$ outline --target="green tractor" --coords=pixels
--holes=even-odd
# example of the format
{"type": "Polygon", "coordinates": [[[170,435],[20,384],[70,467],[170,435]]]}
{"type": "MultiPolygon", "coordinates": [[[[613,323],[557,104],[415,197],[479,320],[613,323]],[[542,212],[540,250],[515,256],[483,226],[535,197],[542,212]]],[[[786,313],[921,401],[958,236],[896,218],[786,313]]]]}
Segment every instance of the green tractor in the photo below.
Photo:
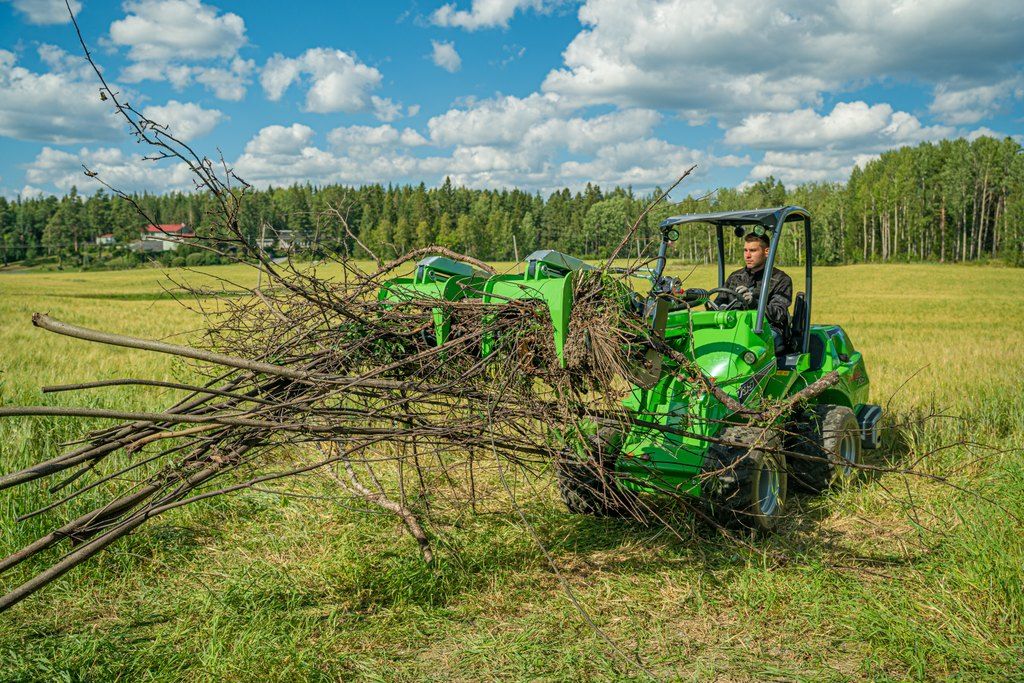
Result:
{"type": "MultiPolygon", "coordinates": [[[[563,435],[569,455],[557,463],[559,491],[570,512],[599,515],[623,514],[635,504],[637,493],[649,492],[703,498],[720,518],[762,531],[772,530],[784,516],[789,483],[815,493],[856,478],[862,449],[878,447],[881,407],[868,403],[869,382],[863,359],[841,326],[811,324],[812,262],[811,217],[805,209],[791,207],[675,216],[662,221],[660,250],[649,276],[650,291],[644,296],[632,292],[629,304],[647,332],[623,407],[631,419],[616,427],[583,421],[572,435],[563,435]],[[805,288],[794,297],[791,324],[773,334],[765,319],[768,291],[762,287],[755,310],[735,309],[739,296],[726,287],[724,233],[727,227],[739,238],[750,232],[768,237],[770,244],[763,280],[769,282],[785,225],[797,221],[804,223],[805,288]],[[696,222],[716,226],[719,286],[712,289],[682,288],[678,279],[664,275],[669,245],[679,238],[679,230],[696,222]],[[778,404],[834,371],[838,379],[822,391],[766,422],[728,407],[750,409],[778,404]],[[718,395],[680,370],[684,361],[712,380],[718,395]],[[730,294],[732,303],[719,306],[712,297],[720,293],[730,294]]],[[[563,361],[573,305],[573,284],[581,271],[594,270],[591,264],[549,249],[529,255],[522,274],[488,276],[469,265],[440,256],[421,260],[413,277],[392,280],[380,291],[380,300],[480,298],[497,306],[511,299],[541,299],[550,311],[556,352],[563,361]]],[[[441,307],[434,309],[434,343],[445,344],[451,327],[441,307]]]]}

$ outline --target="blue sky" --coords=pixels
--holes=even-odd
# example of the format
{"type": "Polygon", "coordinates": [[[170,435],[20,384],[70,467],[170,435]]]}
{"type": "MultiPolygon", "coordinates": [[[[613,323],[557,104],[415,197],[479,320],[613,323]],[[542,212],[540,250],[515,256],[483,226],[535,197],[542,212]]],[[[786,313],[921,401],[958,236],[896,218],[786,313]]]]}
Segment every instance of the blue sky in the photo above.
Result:
{"type": "MultiPolygon", "coordinates": [[[[641,191],[669,183],[692,163],[699,167],[688,190],[748,182],[773,174],[788,184],[812,180],[842,180],[852,167],[891,147],[964,135],[1020,135],[1024,130],[1024,5],[1020,0],[714,0],[474,0],[359,3],[169,0],[73,1],[83,32],[108,77],[130,103],[212,156],[219,151],[252,184],[404,182],[440,184],[446,175],[470,187],[517,187],[544,192],[560,187],[630,185],[641,191]]],[[[117,188],[158,192],[189,188],[189,176],[173,164],[143,162],[85,65],[62,0],[0,0],[0,193],[9,197],[65,192],[73,184],[87,194],[99,186],[81,174],[83,162],[117,188]]]]}

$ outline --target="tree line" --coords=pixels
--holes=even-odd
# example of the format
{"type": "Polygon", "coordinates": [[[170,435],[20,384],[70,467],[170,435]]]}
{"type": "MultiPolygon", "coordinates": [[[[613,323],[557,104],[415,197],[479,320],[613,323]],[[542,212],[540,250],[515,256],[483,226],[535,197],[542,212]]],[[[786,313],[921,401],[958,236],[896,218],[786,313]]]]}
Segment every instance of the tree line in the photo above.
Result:
{"type": "MultiPolygon", "coordinates": [[[[722,188],[708,196],[661,203],[643,220],[630,253],[642,252],[663,218],[675,214],[798,204],[810,210],[814,220],[814,254],[818,263],[1002,260],[1024,266],[1024,152],[1012,138],[980,137],[972,141],[957,139],[895,149],[853,170],[846,183],[815,182],[786,187],[773,177],[739,188],[722,188]]],[[[356,239],[384,259],[420,246],[441,244],[485,260],[506,260],[522,257],[537,248],[550,248],[583,257],[607,256],[652,197],[624,188],[605,190],[589,183],[583,191],[558,190],[548,196],[517,190],[480,190],[454,186],[448,178],[440,187],[364,185],[360,187],[299,185],[254,191],[245,200],[240,217],[240,228],[252,242],[288,233],[291,242],[312,250],[350,253],[362,257],[356,239]],[[332,208],[346,217],[346,230],[332,208]]],[[[125,246],[138,239],[145,222],[130,202],[101,191],[84,198],[74,187],[66,196],[8,200],[0,197],[0,257],[4,263],[55,257],[72,265],[97,261],[97,253],[130,265],[153,256],[126,257],[125,246]],[[112,232],[119,246],[103,250],[94,245],[96,236],[112,232]]],[[[202,235],[206,217],[217,208],[205,193],[164,193],[133,196],[146,215],[160,223],[188,223],[202,235]]],[[[714,230],[698,225],[685,228],[672,255],[691,262],[714,261],[714,230]]],[[[785,236],[779,257],[783,262],[799,262],[803,251],[801,231],[791,230],[785,236]]],[[[738,240],[727,240],[730,260],[738,260],[741,247],[738,240]]]]}

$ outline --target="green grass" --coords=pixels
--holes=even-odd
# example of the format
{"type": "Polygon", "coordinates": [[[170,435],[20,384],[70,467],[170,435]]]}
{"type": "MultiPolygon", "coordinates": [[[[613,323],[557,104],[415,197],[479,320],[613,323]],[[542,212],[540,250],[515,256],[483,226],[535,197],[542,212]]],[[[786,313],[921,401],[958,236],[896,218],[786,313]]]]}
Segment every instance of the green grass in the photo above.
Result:
{"type": "MultiPolygon", "coordinates": [[[[754,542],[757,553],[724,541],[700,524],[678,538],[661,529],[567,515],[546,480],[521,495],[528,518],[582,603],[618,646],[659,678],[690,680],[1021,680],[1024,676],[1024,533],[1011,515],[1024,516],[1024,353],[1024,270],[950,266],[852,266],[816,270],[814,320],[842,324],[867,359],[874,400],[888,407],[893,429],[879,461],[911,462],[916,455],[961,439],[999,447],[1001,452],[966,445],[940,451],[922,466],[984,496],[893,474],[820,499],[799,499],[802,513],[780,536],[754,542]],[[781,550],[792,559],[780,565],[766,555],[781,550]],[[901,501],[909,494],[916,504],[913,516],[901,501]]],[[[491,680],[644,679],[644,673],[615,655],[581,619],[539,550],[514,514],[460,514],[438,527],[438,566],[427,568],[396,520],[350,503],[250,492],[170,513],[0,617],[0,680],[491,680]]],[[[0,274],[0,403],[72,403],[139,409],[162,406],[177,394],[140,388],[106,389],[75,396],[37,392],[45,384],[122,376],[173,378],[189,370],[169,358],[64,339],[31,328],[30,314],[37,309],[69,322],[153,338],[192,329],[198,318],[161,293],[162,274],[149,270],[72,274],[0,274]]],[[[0,461],[4,470],[55,455],[58,442],[82,431],[79,422],[48,418],[0,421],[0,461]]],[[[9,551],[67,514],[13,524],[15,515],[48,498],[42,486],[0,494],[0,553],[9,551]]],[[[174,275],[218,287],[216,277],[251,283],[253,275],[235,266],[174,275]]],[[[702,267],[687,284],[708,285],[713,271],[702,267]]],[[[294,485],[307,492],[330,491],[312,480],[294,485]]]]}

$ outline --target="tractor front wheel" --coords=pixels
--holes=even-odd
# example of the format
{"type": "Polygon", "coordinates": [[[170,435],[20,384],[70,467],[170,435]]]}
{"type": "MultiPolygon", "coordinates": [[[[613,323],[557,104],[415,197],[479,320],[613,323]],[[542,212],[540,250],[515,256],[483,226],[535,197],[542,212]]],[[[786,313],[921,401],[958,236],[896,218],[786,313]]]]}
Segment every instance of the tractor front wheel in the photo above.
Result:
{"type": "Polygon", "coordinates": [[[635,497],[633,493],[624,489],[617,480],[613,467],[618,454],[618,446],[610,434],[603,430],[598,434],[590,437],[586,443],[587,459],[565,459],[556,462],[557,481],[560,495],[567,509],[572,513],[596,516],[625,516],[635,514],[635,497]]]}
{"type": "Polygon", "coordinates": [[[789,450],[805,455],[806,459],[794,457],[791,462],[795,482],[800,486],[814,493],[820,493],[832,487],[847,485],[855,481],[859,473],[858,466],[861,462],[861,428],[853,411],[847,406],[820,404],[808,408],[802,420],[795,428],[789,444],[789,450]]]}
{"type": "Polygon", "coordinates": [[[777,452],[780,442],[775,430],[749,425],[731,425],[721,431],[718,438],[726,443],[712,445],[706,466],[708,498],[715,516],[724,523],[737,524],[754,530],[767,532],[775,529],[785,513],[788,487],[788,477],[785,455],[777,452]]]}

